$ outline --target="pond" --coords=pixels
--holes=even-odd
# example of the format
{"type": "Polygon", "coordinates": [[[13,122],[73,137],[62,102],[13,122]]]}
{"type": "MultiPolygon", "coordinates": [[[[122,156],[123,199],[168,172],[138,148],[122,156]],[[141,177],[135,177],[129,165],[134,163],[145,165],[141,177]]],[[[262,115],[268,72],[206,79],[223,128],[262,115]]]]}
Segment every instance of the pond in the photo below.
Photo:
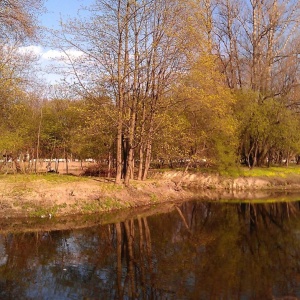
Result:
{"type": "Polygon", "coordinates": [[[118,223],[101,225],[101,222],[90,227],[65,230],[46,230],[30,232],[5,232],[0,237],[0,299],[287,299],[300,298],[300,201],[263,204],[254,204],[250,202],[236,203],[224,203],[192,201],[173,206],[168,212],[137,216],[118,223]]]}

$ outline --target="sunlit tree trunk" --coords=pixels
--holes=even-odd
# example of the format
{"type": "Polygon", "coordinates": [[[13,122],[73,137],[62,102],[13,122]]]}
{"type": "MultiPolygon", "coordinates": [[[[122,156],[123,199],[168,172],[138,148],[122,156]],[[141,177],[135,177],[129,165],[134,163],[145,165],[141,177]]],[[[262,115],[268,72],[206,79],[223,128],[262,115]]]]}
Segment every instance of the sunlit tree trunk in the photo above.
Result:
{"type": "Polygon", "coordinates": [[[134,28],[133,36],[134,34],[134,51],[133,55],[134,55],[133,77],[132,88],[131,103],[129,113],[130,118],[129,122],[128,145],[128,150],[127,167],[124,181],[125,185],[129,185],[129,181],[134,175],[134,147],[136,127],[136,121],[138,98],[138,83],[139,61],[139,31],[137,21],[137,16],[138,10],[137,3],[135,0],[132,5],[134,28]]]}
{"type": "Polygon", "coordinates": [[[112,156],[111,149],[109,149],[108,154],[108,168],[107,177],[109,178],[111,177],[112,161],[112,156]]]}
{"type": "MultiPolygon", "coordinates": [[[[123,167],[122,160],[123,130],[124,106],[124,97],[125,93],[124,88],[124,83],[125,77],[124,79],[125,69],[126,69],[124,59],[123,52],[124,42],[123,40],[124,22],[122,22],[122,17],[123,19],[121,8],[122,0],[118,0],[118,14],[117,18],[118,26],[117,24],[118,32],[118,42],[117,65],[117,113],[118,111],[117,118],[117,130],[116,153],[116,174],[115,183],[120,185],[121,181],[123,167]]],[[[126,23],[125,26],[129,26],[126,23]]],[[[126,56],[126,49],[125,54],[126,56]]]]}
{"type": "Polygon", "coordinates": [[[38,130],[37,139],[36,155],[35,166],[35,173],[37,173],[38,169],[37,170],[37,166],[39,159],[40,142],[41,127],[42,121],[42,109],[41,107],[40,117],[38,130]]]}

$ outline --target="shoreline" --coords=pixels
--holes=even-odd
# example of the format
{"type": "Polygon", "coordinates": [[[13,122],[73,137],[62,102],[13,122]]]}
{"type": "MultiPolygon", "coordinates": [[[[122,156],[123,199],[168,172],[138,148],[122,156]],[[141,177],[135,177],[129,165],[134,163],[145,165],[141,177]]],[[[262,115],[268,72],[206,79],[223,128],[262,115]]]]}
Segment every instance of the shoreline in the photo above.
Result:
{"type": "Polygon", "coordinates": [[[133,209],[153,206],[166,203],[176,203],[198,198],[208,201],[226,201],[260,199],[269,199],[280,193],[300,194],[300,176],[293,176],[293,181],[288,178],[268,178],[246,177],[231,178],[214,175],[209,175],[178,172],[173,171],[153,174],[151,179],[144,181],[131,181],[131,186],[115,185],[113,181],[106,178],[94,177],[83,178],[83,177],[53,174],[35,175],[6,175],[0,176],[0,219],[19,218],[30,218],[35,217],[48,219],[54,217],[61,217],[92,214],[94,213],[119,212],[128,208],[133,209]]]}

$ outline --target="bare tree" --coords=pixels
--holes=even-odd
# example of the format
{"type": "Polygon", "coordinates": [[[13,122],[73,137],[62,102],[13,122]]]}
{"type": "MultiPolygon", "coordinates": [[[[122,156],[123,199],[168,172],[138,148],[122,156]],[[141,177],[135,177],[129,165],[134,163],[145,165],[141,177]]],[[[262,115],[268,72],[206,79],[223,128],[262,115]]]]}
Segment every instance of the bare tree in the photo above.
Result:
{"type": "MultiPolygon", "coordinates": [[[[215,21],[215,34],[218,45],[218,55],[222,63],[224,72],[227,78],[228,84],[231,88],[236,88],[247,87],[259,93],[261,100],[268,97],[282,95],[286,95],[287,89],[291,89],[292,85],[281,84],[284,82],[282,69],[295,79],[296,71],[288,67],[296,52],[295,45],[298,44],[297,39],[297,33],[299,30],[299,22],[300,6],[298,1],[276,0],[252,0],[248,2],[236,0],[218,0],[215,21]]],[[[298,68],[298,62],[295,62],[298,68]]],[[[291,79],[289,83],[293,83],[291,79]]]]}
{"type": "Polygon", "coordinates": [[[147,0],[140,1],[118,0],[111,1],[99,0],[90,8],[91,16],[90,20],[77,20],[64,25],[60,43],[61,47],[68,59],[70,67],[67,72],[73,72],[73,78],[80,91],[93,98],[100,86],[106,95],[110,96],[117,112],[117,118],[112,119],[112,126],[117,126],[116,147],[116,183],[120,183],[123,177],[126,185],[134,175],[134,166],[135,156],[138,152],[140,156],[139,171],[139,178],[146,178],[151,159],[151,147],[155,128],[159,125],[157,119],[166,109],[168,105],[165,101],[165,96],[174,82],[175,76],[179,76],[179,65],[184,63],[180,58],[180,53],[175,32],[176,23],[177,1],[147,0]],[[72,49],[81,52],[81,56],[75,58],[70,55],[72,49]]]}
{"type": "Polygon", "coordinates": [[[33,37],[37,30],[37,22],[36,20],[37,14],[42,8],[43,4],[43,0],[26,0],[22,1],[14,0],[0,0],[0,38],[6,37],[11,35],[21,37],[33,37]]]}
{"type": "Polygon", "coordinates": [[[239,19],[241,8],[237,0],[220,0],[218,4],[218,21],[216,22],[215,31],[217,47],[217,52],[220,58],[220,61],[222,65],[222,70],[226,75],[227,85],[233,89],[242,88],[243,85],[241,67],[241,56],[239,44],[239,37],[241,33],[241,29],[239,19]]]}

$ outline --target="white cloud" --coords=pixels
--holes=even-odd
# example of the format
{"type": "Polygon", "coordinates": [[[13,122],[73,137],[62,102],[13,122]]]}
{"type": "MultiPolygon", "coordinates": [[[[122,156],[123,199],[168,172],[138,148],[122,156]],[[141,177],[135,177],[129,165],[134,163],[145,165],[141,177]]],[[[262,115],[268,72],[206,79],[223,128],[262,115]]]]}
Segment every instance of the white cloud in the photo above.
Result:
{"type": "Polygon", "coordinates": [[[39,45],[30,45],[28,46],[20,47],[15,50],[21,55],[34,55],[37,57],[39,70],[38,74],[51,84],[57,82],[61,79],[65,78],[62,72],[68,68],[69,59],[75,60],[81,57],[83,57],[86,55],[84,53],[78,50],[74,49],[69,49],[64,52],[60,50],[45,48],[39,45]]]}
{"type": "Polygon", "coordinates": [[[60,50],[47,50],[41,46],[37,45],[31,45],[29,46],[19,47],[18,50],[19,53],[24,55],[29,54],[39,55],[40,56],[42,60],[51,61],[56,61],[54,60],[61,61],[65,61],[69,59],[67,58],[71,58],[75,59],[81,57],[79,56],[84,56],[84,53],[78,50],[74,49],[70,49],[65,52],[64,52],[60,50]]]}
{"type": "Polygon", "coordinates": [[[18,50],[19,53],[23,54],[27,54],[42,55],[43,51],[43,48],[41,46],[32,45],[28,46],[20,47],[18,50]]]}
{"type": "Polygon", "coordinates": [[[62,57],[63,53],[61,51],[55,50],[49,50],[47,51],[42,54],[42,58],[46,60],[53,60],[60,59],[62,57]]]}
{"type": "Polygon", "coordinates": [[[72,58],[74,59],[84,55],[84,53],[80,51],[73,49],[69,50],[66,50],[66,52],[61,51],[57,50],[49,50],[45,52],[42,54],[42,58],[46,60],[58,60],[62,61],[67,60],[70,58],[72,58]]]}

